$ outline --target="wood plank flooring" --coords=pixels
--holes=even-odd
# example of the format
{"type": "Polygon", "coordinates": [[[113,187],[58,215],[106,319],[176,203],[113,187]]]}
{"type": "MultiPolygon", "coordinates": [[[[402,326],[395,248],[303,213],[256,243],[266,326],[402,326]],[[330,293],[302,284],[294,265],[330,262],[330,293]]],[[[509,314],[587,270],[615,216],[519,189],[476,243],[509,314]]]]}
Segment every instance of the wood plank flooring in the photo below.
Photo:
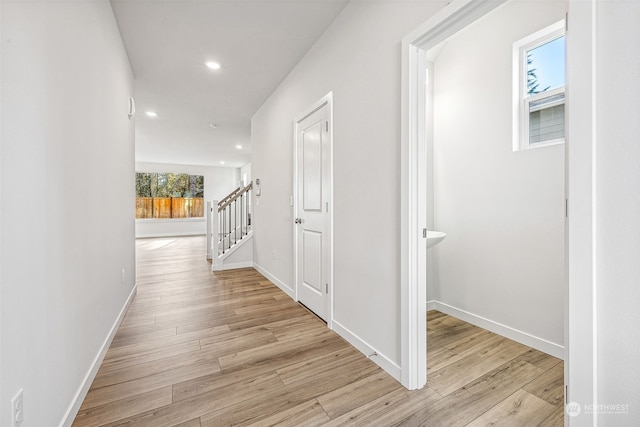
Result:
{"type": "Polygon", "coordinates": [[[418,391],[409,391],[334,333],[319,319],[291,299],[253,269],[212,273],[204,257],[204,237],[142,239],[137,241],[137,274],[138,292],[125,317],[74,422],[73,426],[173,426],[194,427],[240,425],[245,426],[480,426],[493,425],[516,426],[561,426],[563,422],[563,364],[560,360],[436,311],[428,312],[428,387],[418,391]]]}

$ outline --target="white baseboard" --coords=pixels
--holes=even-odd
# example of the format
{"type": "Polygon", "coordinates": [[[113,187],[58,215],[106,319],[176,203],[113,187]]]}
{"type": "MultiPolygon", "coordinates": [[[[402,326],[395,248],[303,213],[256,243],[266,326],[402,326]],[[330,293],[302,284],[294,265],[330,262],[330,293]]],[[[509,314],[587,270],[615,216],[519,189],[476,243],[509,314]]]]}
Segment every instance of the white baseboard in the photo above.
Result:
{"type": "Polygon", "coordinates": [[[102,346],[99,351],[90,367],[64,416],[60,424],[61,427],[70,427],[72,424],[81,406],[98,371],[121,323],[137,291],[137,284],[135,284],[114,323],[109,333],[103,342],[102,346]]]}
{"type": "Polygon", "coordinates": [[[546,340],[483,317],[457,308],[441,302],[432,300],[427,302],[427,310],[436,310],[495,333],[545,353],[564,360],[565,350],[564,346],[546,340]]]}
{"type": "Polygon", "coordinates": [[[145,238],[168,237],[173,237],[196,236],[206,236],[206,233],[198,231],[194,231],[192,232],[178,232],[160,233],[156,233],[136,234],[135,237],[136,239],[141,238],[145,238]]]}
{"type": "Polygon", "coordinates": [[[355,334],[334,319],[332,323],[333,330],[337,333],[354,347],[364,354],[372,361],[393,377],[399,382],[401,382],[401,369],[399,366],[355,334]]]}
{"type": "Polygon", "coordinates": [[[254,262],[253,267],[270,281],[280,288],[284,292],[293,299],[295,300],[295,291],[286,285],[281,281],[259,265],[254,262]]]}
{"type": "Polygon", "coordinates": [[[236,269],[253,267],[253,262],[251,261],[244,261],[246,262],[229,263],[217,264],[213,266],[212,270],[215,271],[220,271],[236,269]]]}

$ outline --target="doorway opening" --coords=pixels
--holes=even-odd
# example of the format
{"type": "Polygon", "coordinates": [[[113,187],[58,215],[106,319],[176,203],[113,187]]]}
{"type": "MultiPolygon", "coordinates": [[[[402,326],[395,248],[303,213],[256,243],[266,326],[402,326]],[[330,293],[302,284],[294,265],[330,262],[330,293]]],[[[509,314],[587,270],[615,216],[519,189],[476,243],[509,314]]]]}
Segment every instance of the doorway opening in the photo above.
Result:
{"type": "MultiPolygon", "coordinates": [[[[433,112],[446,109],[445,103],[433,106],[433,80],[439,78],[434,73],[434,60],[441,54],[448,39],[457,37],[459,32],[508,2],[460,2],[453,3],[405,38],[403,42],[403,145],[403,186],[402,258],[407,269],[403,269],[402,306],[402,383],[409,389],[421,388],[426,382],[426,321],[427,299],[434,299],[432,295],[427,295],[428,274],[434,274],[426,266],[429,256],[424,230],[436,229],[449,234],[441,245],[453,244],[462,233],[473,234],[473,223],[468,223],[469,228],[458,227],[452,238],[450,230],[437,228],[442,226],[447,227],[456,221],[450,217],[457,209],[463,211],[469,207],[450,200],[447,209],[441,210],[440,215],[448,214],[447,221],[434,224],[433,201],[434,188],[433,163],[434,119],[433,112]]],[[[566,304],[564,300],[567,284],[564,274],[566,245],[564,241],[565,228],[564,203],[564,146],[555,147],[555,167],[561,175],[555,177],[558,215],[555,233],[560,240],[554,249],[562,261],[553,267],[560,282],[554,298],[557,309],[555,322],[564,325],[554,343],[550,341],[544,351],[563,357],[566,345],[567,325],[565,321],[566,304]]],[[[506,61],[506,82],[509,95],[504,116],[508,121],[505,156],[520,154],[512,152],[510,91],[511,83],[511,65],[506,61]]],[[[466,159],[470,166],[488,148],[477,144],[458,147],[457,155],[466,159]]],[[[461,68],[451,68],[448,77],[452,79],[467,70],[461,68]]],[[[476,58],[479,75],[489,72],[480,59],[476,58]]],[[[484,160],[484,168],[500,170],[492,161],[484,160]]],[[[533,336],[534,340],[525,344],[536,348],[536,344],[547,345],[533,336]]],[[[484,199],[469,200],[470,206],[483,204],[484,199]]],[[[452,97],[449,101],[455,118],[456,99],[452,97]]],[[[508,327],[501,330],[501,334],[513,339],[508,327]]],[[[472,197],[482,193],[467,187],[472,197]]],[[[489,205],[486,214],[490,217],[495,206],[489,205]]],[[[466,321],[464,309],[455,313],[466,321]]],[[[486,52],[500,50],[494,46],[487,46],[486,52]]],[[[474,288],[466,290],[473,298],[474,288]]],[[[518,210],[514,209],[514,217],[518,219],[518,210]]],[[[517,38],[507,43],[509,48],[517,38]]],[[[508,203],[513,209],[517,202],[508,203]]],[[[479,78],[474,84],[482,86],[479,78]]],[[[484,181],[499,182],[492,178],[484,181]]],[[[522,334],[515,339],[522,341],[522,334]]],[[[486,247],[478,251],[489,251],[486,247]]],[[[511,25],[518,25],[517,19],[511,25]]],[[[477,181],[478,185],[487,184],[477,181]]]]}

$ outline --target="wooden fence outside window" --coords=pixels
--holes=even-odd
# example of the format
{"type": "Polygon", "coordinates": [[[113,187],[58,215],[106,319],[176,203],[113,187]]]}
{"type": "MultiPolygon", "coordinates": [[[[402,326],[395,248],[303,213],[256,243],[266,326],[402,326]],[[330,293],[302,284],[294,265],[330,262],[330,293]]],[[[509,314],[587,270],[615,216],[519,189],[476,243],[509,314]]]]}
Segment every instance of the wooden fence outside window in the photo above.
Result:
{"type": "Polygon", "coordinates": [[[136,197],[136,219],[153,218],[159,219],[164,218],[185,218],[204,217],[204,198],[167,197],[136,197]]]}

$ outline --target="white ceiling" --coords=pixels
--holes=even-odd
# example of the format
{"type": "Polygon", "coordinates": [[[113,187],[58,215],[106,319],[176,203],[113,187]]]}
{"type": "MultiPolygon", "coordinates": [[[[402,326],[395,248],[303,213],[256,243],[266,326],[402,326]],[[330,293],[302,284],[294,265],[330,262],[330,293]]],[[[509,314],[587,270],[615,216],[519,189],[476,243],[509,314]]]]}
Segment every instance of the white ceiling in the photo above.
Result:
{"type": "Polygon", "coordinates": [[[250,120],[253,115],[346,5],[349,0],[227,0],[111,0],[113,8],[135,76],[136,125],[136,161],[216,166],[240,167],[250,161],[250,120]],[[207,61],[218,61],[223,68],[214,72],[203,64],[207,61]],[[159,117],[151,118],[144,115],[145,111],[156,111],[159,117]]]}

